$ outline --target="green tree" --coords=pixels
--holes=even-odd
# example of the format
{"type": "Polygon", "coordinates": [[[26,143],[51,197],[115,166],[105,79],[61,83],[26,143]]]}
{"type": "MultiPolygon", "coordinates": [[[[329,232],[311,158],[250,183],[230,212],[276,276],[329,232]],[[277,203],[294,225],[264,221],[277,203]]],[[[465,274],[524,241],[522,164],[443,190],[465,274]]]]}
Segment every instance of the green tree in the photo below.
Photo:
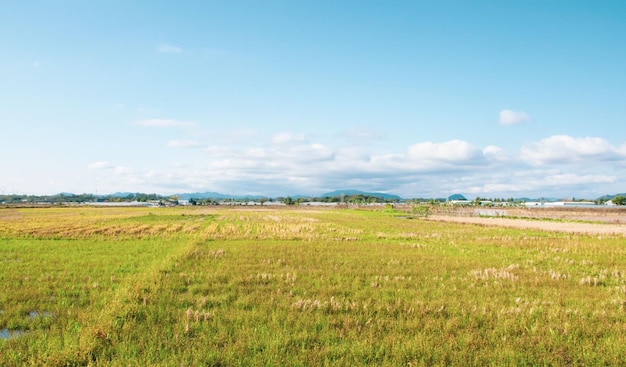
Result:
{"type": "Polygon", "coordinates": [[[620,206],[626,205],[626,197],[621,195],[617,195],[619,196],[615,196],[612,201],[616,205],[622,205],[620,206]]]}

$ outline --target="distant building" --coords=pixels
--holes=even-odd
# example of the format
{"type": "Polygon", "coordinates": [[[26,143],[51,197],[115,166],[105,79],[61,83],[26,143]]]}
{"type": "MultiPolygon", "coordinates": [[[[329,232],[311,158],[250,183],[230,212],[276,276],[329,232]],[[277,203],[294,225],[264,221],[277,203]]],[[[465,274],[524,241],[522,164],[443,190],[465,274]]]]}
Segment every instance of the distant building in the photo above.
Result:
{"type": "Polygon", "coordinates": [[[303,206],[337,206],[338,203],[334,202],[303,202],[299,204],[303,206]]]}
{"type": "Polygon", "coordinates": [[[598,206],[596,203],[587,201],[559,201],[555,202],[529,202],[523,203],[527,207],[594,207],[598,206]]]}
{"type": "Polygon", "coordinates": [[[470,205],[474,202],[467,200],[449,200],[447,203],[450,205],[458,205],[462,206],[466,205],[470,205]]]}

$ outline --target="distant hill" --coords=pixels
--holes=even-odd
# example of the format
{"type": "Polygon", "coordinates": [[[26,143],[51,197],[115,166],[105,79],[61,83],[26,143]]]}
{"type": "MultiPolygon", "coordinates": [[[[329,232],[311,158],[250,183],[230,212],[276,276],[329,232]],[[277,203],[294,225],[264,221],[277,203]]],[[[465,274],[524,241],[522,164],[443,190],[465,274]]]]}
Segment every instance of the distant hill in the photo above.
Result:
{"type": "Polygon", "coordinates": [[[131,196],[136,194],[138,193],[130,192],[116,192],[109,195],[99,195],[102,196],[119,197],[124,197],[131,196]]]}
{"type": "MultiPolygon", "coordinates": [[[[137,192],[117,192],[110,194],[92,194],[84,193],[79,195],[68,192],[62,192],[52,195],[29,195],[25,194],[19,195],[0,195],[0,202],[14,202],[27,200],[31,202],[39,201],[46,202],[83,202],[92,201],[96,198],[100,201],[133,201],[160,200],[175,196],[183,200],[196,199],[203,200],[210,199],[220,201],[232,199],[238,201],[258,201],[264,199],[277,199],[289,197],[293,200],[304,199],[304,201],[313,200],[329,201],[336,202],[343,194],[345,201],[360,200],[359,196],[365,196],[369,202],[373,197],[378,201],[392,202],[396,201],[401,202],[408,199],[420,201],[432,201],[445,202],[449,200],[468,200],[465,196],[457,193],[448,197],[426,198],[402,198],[397,195],[378,192],[369,192],[351,189],[337,190],[319,195],[280,195],[272,197],[265,195],[242,195],[224,194],[216,192],[205,192],[183,193],[171,195],[164,195],[153,193],[149,194],[137,192]]],[[[518,202],[556,202],[564,199],[544,197],[539,198],[523,197],[517,197],[512,200],[518,202]]],[[[603,201],[613,200],[617,196],[626,197],[626,193],[606,194],[594,200],[603,201]]]]}
{"type": "Polygon", "coordinates": [[[192,198],[197,199],[229,199],[234,197],[231,195],[227,195],[215,192],[197,192],[195,193],[186,193],[176,194],[180,200],[181,199],[185,199],[187,200],[192,198]]]}
{"type": "Polygon", "coordinates": [[[256,200],[260,199],[267,198],[267,196],[257,195],[231,195],[223,194],[215,192],[197,192],[195,193],[187,193],[177,194],[174,196],[178,196],[179,199],[184,199],[188,200],[192,198],[197,199],[216,199],[225,200],[230,199],[241,200],[245,199],[256,200]]]}
{"type": "Polygon", "coordinates": [[[514,198],[515,203],[516,202],[557,202],[565,200],[561,198],[557,198],[551,197],[553,198],[548,197],[532,198],[524,197],[520,197],[522,198],[514,198]]]}
{"type": "Polygon", "coordinates": [[[385,200],[401,200],[401,197],[391,194],[372,192],[366,192],[358,190],[338,190],[330,192],[321,195],[318,197],[341,197],[342,195],[346,196],[359,195],[375,197],[385,200]]]}
{"type": "MultiPolygon", "coordinates": [[[[122,198],[144,196],[154,196],[160,198],[166,198],[172,196],[176,196],[180,199],[188,200],[192,198],[197,199],[205,199],[226,200],[230,199],[239,200],[257,200],[270,198],[269,196],[261,195],[240,195],[224,194],[216,192],[204,192],[182,193],[171,195],[149,194],[134,192],[117,192],[107,195],[96,195],[100,198],[112,197],[115,198],[122,198]]],[[[337,190],[319,195],[283,195],[288,196],[295,200],[300,198],[305,199],[330,197],[331,198],[339,198],[343,195],[347,197],[356,195],[360,195],[378,198],[387,201],[399,201],[403,200],[400,196],[392,194],[376,192],[369,192],[351,189],[345,190],[337,190]]],[[[513,199],[516,202],[540,202],[538,201],[550,202],[562,200],[555,198],[540,198],[518,197],[513,199]]],[[[444,202],[447,200],[468,200],[464,195],[457,193],[445,198],[435,198],[434,200],[444,202]]],[[[617,196],[622,196],[626,197],[626,193],[619,193],[603,195],[595,200],[608,201],[617,196]]],[[[68,192],[62,192],[48,197],[70,197],[86,195],[93,195],[89,194],[78,195],[68,192]]]]}
{"type": "Polygon", "coordinates": [[[621,196],[626,197],[626,193],[617,193],[619,194],[611,195],[605,195],[598,198],[597,200],[601,200],[606,201],[611,200],[617,196],[621,196]]]}

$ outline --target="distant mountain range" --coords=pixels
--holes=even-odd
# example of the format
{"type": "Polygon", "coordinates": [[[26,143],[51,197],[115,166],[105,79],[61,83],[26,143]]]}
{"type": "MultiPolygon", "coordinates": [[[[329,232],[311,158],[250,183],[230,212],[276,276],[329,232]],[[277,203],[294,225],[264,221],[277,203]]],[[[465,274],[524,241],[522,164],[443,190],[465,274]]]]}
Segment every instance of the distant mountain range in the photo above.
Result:
{"type": "MultiPolygon", "coordinates": [[[[267,196],[257,195],[230,195],[214,192],[196,192],[194,193],[182,193],[170,195],[157,195],[161,197],[167,197],[176,196],[180,199],[188,200],[192,198],[197,199],[214,199],[225,200],[230,199],[241,200],[245,199],[256,200],[264,198],[267,198],[267,196]]],[[[137,195],[137,193],[125,192],[118,192],[108,195],[98,195],[101,197],[111,196],[112,197],[126,197],[134,195],[137,195]]]]}
{"type": "MultiPolygon", "coordinates": [[[[330,197],[341,197],[341,195],[348,196],[359,195],[375,197],[387,200],[400,200],[401,198],[396,195],[382,193],[361,191],[360,190],[338,190],[319,195],[311,196],[313,195],[285,195],[295,199],[299,198],[330,197]]],[[[193,198],[198,199],[216,199],[225,200],[230,199],[241,200],[245,199],[256,200],[269,197],[268,196],[258,195],[228,195],[215,192],[197,192],[193,193],[187,193],[175,194],[181,199],[189,199],[193,198]]],[[[127,194],[120,193],[120,196],[126,196],[127,194]]]]}
{"type": "Polygon", "coordinates": [[[338,190],[326,193],[318,196],[319,197],[335,197],[348,196],[361,195],[365,196],[376,197],[385,200],[399,200],[402,198],[396,195],[383,193],[373,192],[367,192],[356,190],[338,190]]]}
{"type": "Polygon", "coordinates": [[[239,200],[246,199],[255,200],[265,198],[268,196],[254,195],[231,195],[214,192],[197,192],[195,193],[189,193],[175,194],[181,199],[189,199],[193,198],[198,199],[218,199],[223,200],[232,199],[239,200]]]}
{"type": "MultiPolygon", "coordinates": [[[[230,199],[237,200],[257,200],[269,198],[268,196],[260,195],[232,195],[215,192],[205,192],[183,193],[171,195],[150,194],[129,192],[118,192],[111,194],[102,195],[84,194],[78,195],[67,192],[62,192],[55,195],[45,195],[41,197],[74,197],[91,196],[100,198],[113,197],[117,198],[150,197],[155,197],[166,198],[172,196],[176,196],[180,199],[207,199],[226,200],[230,199]]],[[[404,199],[399,196],[392,194],[376,192],[369,192],[352,189],[337,190],[318,195],[284,195],[294,199],[333,198],[348,197],[350,196],[361,195],[369,197],[374,197],[389,201],[399,201],[404,199]]],[[[410,198],[408,199],[428,200],[433,199],[438,201],[455,200],[467,200],[465,196],[457,193],[445,198],[410,198]]],[[[549,202],[563,200],[556,198],[537,198],[519,197],[513,199],[517,202],[524,201],[524,202],[541,201],[549,202]]],[[[608,201],[617,196],[622,196],[626,197],[626,193],[619,193],[612,195],[604,195],[594,200],[608,201]]],[[[32,195],[17,195],[20,196],[34,196],[32,195]]],[[[3,195],[6,197],[16,195],[3,195]]]]}

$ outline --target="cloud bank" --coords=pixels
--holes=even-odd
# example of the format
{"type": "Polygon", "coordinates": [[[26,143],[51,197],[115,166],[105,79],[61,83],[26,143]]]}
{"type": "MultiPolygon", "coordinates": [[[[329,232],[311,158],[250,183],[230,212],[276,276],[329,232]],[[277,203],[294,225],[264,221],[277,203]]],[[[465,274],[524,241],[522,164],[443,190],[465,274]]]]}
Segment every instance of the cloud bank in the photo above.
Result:
{"type": "Polygon", "coordinates": [[[505,109],[500,111],[499,116],[499,123],[503,125],[513,125],[523,123],[529,121],[530,117],[526,113],[522,112],[517,112],[509,109],[505,109]]]}
{"type": "Polygon", "coordinates": [[[624,160],[626,157],[626,150],[624,146],[620,147],[614,147],[605,140],[597,137],[591,137],[577,138],[565,135],[556,135],[523,146],[521,149],[521,155],[523,159],[533,164],[541,165],[545,164],[560,163],[596,162],[624,160]]]}
{"type": "MultiPolygon", "coordinates": [[[[626,144],[617,147],[602,138],[556,135],[526,144],[510,152],[496,145],[477,146],[468,141],[457,139],[445,141],[419,141],[405,147],[381,149],[374,144],[357,144],[341,135],[309,135],[295,131],[266,132],[253,129],[213,130],[196,126],[196,129],[174,129],[169,140],[161,142],[168,153],[168,163],[143,172],[124,162],[117,164],[101,161],[88,165],[93,170],[108,168],[113,173],[105,178],[117,187],[128,185],[139,185],[138,190],[170,193],[201,191],[213,191],[238,194],[256,194],[273,196],[303,194],[315,195],[342,188],[392,192],[405,197],[437,197],[457,193],[487,197],[532,196],[564,195],[568,192],[597,192],[601,195],[617,190],[626,168],[626,144]]],[[[145,127],[162,128],[189,126],[189,122],[165,119],[140,120],[134,124],[145,127]]]]}
{"type": "Polygon", "coordinates": [[[87,168],[90,169],[94,170],[95,169],[107,169],[115,167],[110,163],[107,161],[100,161],[98,162],[93,162],[95,163],[88,164],[87,168]]]}

